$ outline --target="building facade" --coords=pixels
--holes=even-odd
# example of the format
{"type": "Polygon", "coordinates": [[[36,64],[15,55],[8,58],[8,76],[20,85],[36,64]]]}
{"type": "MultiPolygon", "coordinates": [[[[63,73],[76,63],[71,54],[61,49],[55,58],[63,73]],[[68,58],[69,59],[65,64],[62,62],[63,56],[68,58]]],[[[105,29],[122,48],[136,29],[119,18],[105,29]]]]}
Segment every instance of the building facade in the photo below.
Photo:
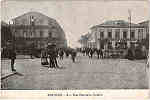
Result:
{"type": "Polygon", "coordinates": [[[41,49],[45,47],[48,43],[54,43],[59,47],[67,47],[67,42],[64,31],[63,30],[59,24],[58,24],[56,20],[49,17],[38,12],[30,12],[26,13],[13,19],[13,25],[11,25],[11,29],[14,37],[15,37],[15,44],[18,49],[29,48],[33,47],[34,45],[34,48],[41,49]]]}
{"type": "Polygon", "coordinates": [[[150,29],[149,24],[150,26],[149,19],[148,21],[144,21],[140,23],[138,23],[142,26],[146,27],[146,38],[143,42],[143,44],[147,47],[145,48],[149,49],[149,27],[150,29]]]}
{"type": "Polygon", "coordinates": [[[92,42],[90,40],[91,34],[89,33],[86,34],[81,36],[81,38],[77,41],[81,44],[81,48],[86,48],[91,47],[91,44],[88,42],[92,42]]]}
{"type": "Polygon", "coordinates": [[[113,21],[107,21],[99,25],[93,26],[91,29],[91,34],[93,34],[95,38],[94,39],[95,43],[95,47],[94,48],[111,49],[116,48],[120,48],[124,49],[131,46],[136,46],[136,44],[141,42],[144,39],[146,39],[146,27],[142,25],[131,23],[127,22],[123,20],[115,20],[113,21]]]}
{"type": "Polygon", "coordinates": [[[5,23],[7,22],[1,21],[1,45],[2,49],[4,47],[6,47],[8,41],[12,39],[12,36],[9,24],[5,23]]]}

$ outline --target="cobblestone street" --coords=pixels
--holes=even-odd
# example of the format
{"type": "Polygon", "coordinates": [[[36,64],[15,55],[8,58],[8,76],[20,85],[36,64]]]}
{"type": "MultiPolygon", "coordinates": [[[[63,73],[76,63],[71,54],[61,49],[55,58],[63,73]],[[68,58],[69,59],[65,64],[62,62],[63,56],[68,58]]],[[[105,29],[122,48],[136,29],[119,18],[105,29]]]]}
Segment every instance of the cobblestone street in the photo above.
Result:
{"type": "MultiPolygon", "coordinates": [[[[16,74],[2,80],[2,84],[6,85],[2,88],[5,89],[42,89],[46,90],[53,89],[144,89],[148,88],[148,82],[147,75],[145,70],[146,64],[146,62],[141,60],[137,61],[131,61],[124,59],[95,59],[97,58],[89,59],[88,57],[79,55],[77,59],[76,63],[72,63],[71,59],[69,58],[64,58],[64,60],[58,60],[58,62],[61,68],[59,69],[52,69],[48,70],[48,67],[44,66],[41,65],[40,59],[18,59],[16,60],[15,69],[16,67],[18,73],[22,74],[23,75],[18,75],[16,74]]],[[[8,60],[3,60],[1,61],[2,65],[2,74],[4,70],[5,69],[10,69],[10,61],[8,60]]]]}

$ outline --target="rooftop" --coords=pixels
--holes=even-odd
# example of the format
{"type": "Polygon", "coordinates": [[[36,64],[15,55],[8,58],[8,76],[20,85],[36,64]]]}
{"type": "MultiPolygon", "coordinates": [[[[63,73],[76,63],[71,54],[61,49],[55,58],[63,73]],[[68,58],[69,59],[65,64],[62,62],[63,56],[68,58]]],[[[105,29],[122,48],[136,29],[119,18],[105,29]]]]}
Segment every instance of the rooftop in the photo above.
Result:
{"type": "MultiPolygon", "coordinates": [[[[104,26],[113,26],[118,27],[123,26],[127,27],[130,26],[130,22],[129,22],[122,20],[108,20],[110,21],[105,21],[104,23],[97,25],[96,25],[92,27],[91,26],[91,30],[93,28],[104,26]]],[[[139,24],[137,24],[131,23],[131,26],[139,26],[139,24]]]]}

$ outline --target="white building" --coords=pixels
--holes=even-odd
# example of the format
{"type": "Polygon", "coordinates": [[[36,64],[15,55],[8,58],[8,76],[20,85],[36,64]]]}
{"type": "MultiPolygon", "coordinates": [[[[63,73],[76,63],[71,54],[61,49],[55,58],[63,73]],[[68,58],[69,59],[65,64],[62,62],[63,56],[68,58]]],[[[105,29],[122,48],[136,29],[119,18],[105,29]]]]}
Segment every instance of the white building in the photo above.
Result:
{"type": "Polygon", "coordinates": [[[144,26],[140,26],[142,25],[131,23],[130,25],[130,23],[123,20],[114,20],[112,21],[107,21],[99,25],[93,26],[91,29],[91,35],[92,33],[94,37],[95,35],[94,42],[95,40],[94,44],[95,42],[95,48],[107,48],[105,49],[118,48],[116,47],[121,46],[121,48],[126,48],[128,45],[128,47],[132,46],[130,45],[135,46],[136,43],[141,41],[146,38],[146,27],[144,26]],[[123,45],[118,45],[121,44],[123,45]]]}

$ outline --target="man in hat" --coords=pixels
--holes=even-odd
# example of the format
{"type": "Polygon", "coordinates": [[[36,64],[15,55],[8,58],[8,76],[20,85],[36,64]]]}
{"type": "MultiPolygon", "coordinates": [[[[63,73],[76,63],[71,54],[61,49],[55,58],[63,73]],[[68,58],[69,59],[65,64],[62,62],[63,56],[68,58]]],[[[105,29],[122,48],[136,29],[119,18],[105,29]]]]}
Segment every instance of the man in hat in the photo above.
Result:
{"type": "Polygon", "coordinates": [[[73,63],[75,63],[75,59],[77,54],[76,50],[72,49],[71,52],[71,56],[73,63]]]}
{"type": "Polygon", "coordinates": [[[9,51],[9,58],[11,61],[11,69],[12,71],[16,71],[16,69],[14,67],[16,57],[16,53],[14,49],[15,48],[11,48],[9,51]]]}
{"type": "Polygon", "coordinates": [[[48,43],[48,48],[47,46],[48,50],[49,60],[50,68],[54,68],[58,67],[57,59],[55,58],[57,58],[56,45],[54,44],[48,43]]]}

